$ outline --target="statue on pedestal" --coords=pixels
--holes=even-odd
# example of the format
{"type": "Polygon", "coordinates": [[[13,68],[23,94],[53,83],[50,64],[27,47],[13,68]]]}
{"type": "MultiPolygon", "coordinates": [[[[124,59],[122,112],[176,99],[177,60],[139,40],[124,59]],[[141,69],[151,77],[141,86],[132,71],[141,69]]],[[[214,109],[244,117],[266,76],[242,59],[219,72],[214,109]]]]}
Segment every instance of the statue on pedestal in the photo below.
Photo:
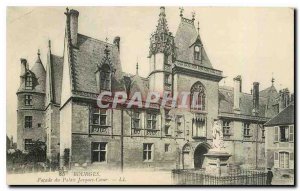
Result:
{"type": "Polygon", "coordinates": [[[213,150],[222,150],[220,149],[224,148],[223,133],[222,126],[220,120],[214,120],[212,137],[213,137],[213,150]]]}

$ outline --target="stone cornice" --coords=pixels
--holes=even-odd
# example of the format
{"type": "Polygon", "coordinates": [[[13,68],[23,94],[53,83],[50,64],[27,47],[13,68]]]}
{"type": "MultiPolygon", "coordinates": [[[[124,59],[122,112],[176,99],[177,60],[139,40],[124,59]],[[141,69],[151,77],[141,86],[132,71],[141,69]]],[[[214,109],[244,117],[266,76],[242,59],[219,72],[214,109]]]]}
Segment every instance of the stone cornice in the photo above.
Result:
{"type": "Polygon", "coordinates": [[[197,77],[201,77],[209,79],[216,81],[220,81],[223,77],[222,75],[222,71],[210,68],[205,67],[200,65],[181,61],[180,60],[176,60],[173,67],[173,73],[184,73],[189,75],[193,75],[197,77]]]}
{"type": "Polygon", "coordinates": [[[271,118],[256,116],[246,115],[233,113],[229,113],[221,112],[220,114],[219,112],[219,117],[222,118],[228,118],[238,120],[242,120],[255,121],[264,123],[268,121],[271,118]]]}

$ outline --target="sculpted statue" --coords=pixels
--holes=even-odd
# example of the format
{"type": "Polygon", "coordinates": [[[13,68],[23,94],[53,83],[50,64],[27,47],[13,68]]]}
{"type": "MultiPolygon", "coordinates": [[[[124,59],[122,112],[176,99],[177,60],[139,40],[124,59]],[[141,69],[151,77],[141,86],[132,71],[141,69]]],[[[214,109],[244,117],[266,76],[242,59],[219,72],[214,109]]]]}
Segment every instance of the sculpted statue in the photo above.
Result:
{"type": "Polygon", "coordinates": [[[213,140],[213,149],[219,150],[218,149],[224,148],[223,136],[223,132],[221,122],[220,120],[214,120],[213,129],[213,134],[212,132],[213,140]]]}

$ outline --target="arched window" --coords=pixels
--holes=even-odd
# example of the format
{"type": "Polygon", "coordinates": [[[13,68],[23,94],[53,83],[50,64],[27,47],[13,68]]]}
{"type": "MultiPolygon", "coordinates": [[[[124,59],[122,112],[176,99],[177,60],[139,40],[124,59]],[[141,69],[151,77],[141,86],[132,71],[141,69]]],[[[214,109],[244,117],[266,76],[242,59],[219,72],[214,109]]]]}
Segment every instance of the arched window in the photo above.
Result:
{"type": "Polygon", "coordinates": [[[110,67],[106,64],[102,66],[100,74],[100,86],[101,90],[105,90],[110,91],[111,89],[111,76],[110,67]]]}
{"type": "Polygon", "coordinates": [[[30,73],[28,73],[25,78],[25,89],[32,89],[32,77],[30,73]]]}
{"type": "Polygon", "coordinates": [[[206,109],[206,98],[205,89],[202,83],[201,82],[197,82],[192,86],[191,91],[191,109],[203,111],[206,109]]]}

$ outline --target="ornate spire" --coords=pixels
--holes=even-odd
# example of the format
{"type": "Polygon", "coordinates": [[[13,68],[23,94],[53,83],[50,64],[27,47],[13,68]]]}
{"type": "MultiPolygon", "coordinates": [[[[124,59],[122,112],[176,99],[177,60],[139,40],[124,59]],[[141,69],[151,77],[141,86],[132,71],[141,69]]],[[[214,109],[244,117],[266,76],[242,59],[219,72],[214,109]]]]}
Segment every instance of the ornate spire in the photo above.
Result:
{"type": "Polygon", "coordinates": [[[162,53],[164,53],[168,55],[173,55],[174,49],[175,49],[174,42],[174,38],[171,32],[170,33],[168,28],[165,11],[165,7],[160,7],[160,12],[159,16],[158,25],[156,26],[156,30],[155,32],[151,34],[150,43],[150,51],[149,56],[150,56],[159,52],[162,53]]]}
{"type": "Polygon", "coordinates": [[[198,20],[198,26],[197,28],[198,32],[198,36],[199,34],[199,29],[200,31],[199,22],[198,20]]]}

